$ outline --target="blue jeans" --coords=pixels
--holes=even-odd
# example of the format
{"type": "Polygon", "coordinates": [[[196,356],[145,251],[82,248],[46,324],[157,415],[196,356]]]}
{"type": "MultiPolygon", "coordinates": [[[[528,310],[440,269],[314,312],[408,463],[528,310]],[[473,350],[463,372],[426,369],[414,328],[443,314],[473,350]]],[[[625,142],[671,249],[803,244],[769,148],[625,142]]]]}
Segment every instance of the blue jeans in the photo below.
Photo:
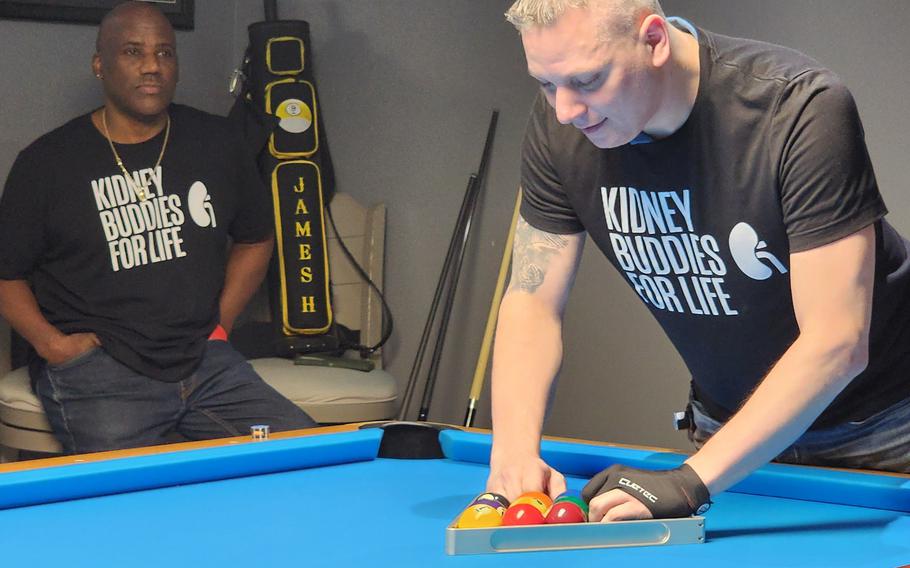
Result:
{"type": "MultiPolygon", "coordinates": [[[[845,423],[837,426],[807,431],[774,460],[792,464],[879,470],[906,473],[910,473],[910,399],[906,399],[862,421],[845,423]]],[[[708,415],[703,406],[696,400],[689,400],[692,415],[689,438],[698,449],[715,433],[721,428],[722,424],[708,415]]]]}
{"type": "Polygon", "coordinates": [[[101,348],[95,348],[57,367],[41,362],[31,367],[33,388],[41,401],[54,432],[67,453],[83,453],[161,444],[175,441],[208,439],[249,434],[251,425],[267,424],[275,431],[313,427],[317,424],[305,413],[263,381],[240,353],[225,341],[209,341],[199,367],[192,375],[177,383],[162,382],[140,374],[118,362],[101,348]]]}

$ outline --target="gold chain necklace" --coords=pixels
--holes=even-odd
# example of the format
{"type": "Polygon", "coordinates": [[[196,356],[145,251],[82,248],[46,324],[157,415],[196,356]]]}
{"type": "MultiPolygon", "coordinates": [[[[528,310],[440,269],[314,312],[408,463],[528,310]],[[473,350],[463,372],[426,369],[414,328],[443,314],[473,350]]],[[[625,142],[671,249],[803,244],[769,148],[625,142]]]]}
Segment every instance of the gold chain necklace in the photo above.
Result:
{"type": "MultiPolygon", "coordinates": [[[[141,187],[137,187],[132,177],[125,167],[121,158],[117,152],[109,132],[106,120],[106,107],[102,111],[102,123],[105,135],[111,149],[117,165],[121,170],[127,184],[136,194],[140,201],[145,201],[149,195],[147,193],[148,187],[147,183],[141,187]]],[[[164,140],[156,163],[154,169],[157,170],[160,165],[168,143],[170,126],[171,124],[169,114],[167,117],[164,140]]]]}

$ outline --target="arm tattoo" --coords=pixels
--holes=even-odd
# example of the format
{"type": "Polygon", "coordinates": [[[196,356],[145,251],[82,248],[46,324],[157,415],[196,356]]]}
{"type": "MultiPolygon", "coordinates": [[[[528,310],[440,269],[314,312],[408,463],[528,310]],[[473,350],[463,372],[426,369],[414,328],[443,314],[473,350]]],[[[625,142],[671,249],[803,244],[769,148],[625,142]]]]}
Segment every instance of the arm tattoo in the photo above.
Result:
{"type": "Polygon", "coordinates": [[[512,268],[512,276],[510,282],[509,291],[516,290],[533,293],[542,285],[553,256],[557,254],[568,246],[569,242],[567,238],[561,235],[549,233],[536,229],[528,224],[523,218],[519,218],[515,233],[513,249],[512,268]]]}

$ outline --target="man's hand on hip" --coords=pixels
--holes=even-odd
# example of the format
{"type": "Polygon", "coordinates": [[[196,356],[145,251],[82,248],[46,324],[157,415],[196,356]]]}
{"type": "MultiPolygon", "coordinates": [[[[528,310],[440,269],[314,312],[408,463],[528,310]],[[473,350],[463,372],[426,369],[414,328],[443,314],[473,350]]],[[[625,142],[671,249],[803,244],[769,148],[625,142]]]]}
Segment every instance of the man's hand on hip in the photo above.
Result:
{"type": "Polygon", "coordinates": [[[63,364],[83,354],[96,347],[101,346],[101,342],[94,333],[73,333],[75,334],[63,335],[50,341],[47,348],[44,353],[39,353],[49,364],[55,366],[63,364]]]}

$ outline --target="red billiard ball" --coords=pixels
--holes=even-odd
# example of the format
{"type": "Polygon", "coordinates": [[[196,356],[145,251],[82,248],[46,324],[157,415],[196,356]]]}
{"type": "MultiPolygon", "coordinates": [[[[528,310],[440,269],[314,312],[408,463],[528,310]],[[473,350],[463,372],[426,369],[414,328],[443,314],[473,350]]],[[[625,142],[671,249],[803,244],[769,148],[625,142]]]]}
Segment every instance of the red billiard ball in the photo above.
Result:
{"type": "Polygon", "coordinates": [[[550,509],[546,517],[546,523],[551,524],[580,523],[587,522],[587,514],[575,503],[568,500],[564,500],[555,503],[550,509]]]}
{"type": "Polygon", "coordinates": [[[537,508],[530,504],[526,503],[517,503],[508,508],[503,516],[502,523],[503,526],[509,526],[530,525],[543,524],[545,520],[544,516],[537,508]]]}
{"type": "Polygon", "coordinates": [[[575,504],[586,514],[588,513],[589,507],[587,503],[580,497],[572,496],[561,496],[556,499],[555,503],[570,502],[575,504]]]}

